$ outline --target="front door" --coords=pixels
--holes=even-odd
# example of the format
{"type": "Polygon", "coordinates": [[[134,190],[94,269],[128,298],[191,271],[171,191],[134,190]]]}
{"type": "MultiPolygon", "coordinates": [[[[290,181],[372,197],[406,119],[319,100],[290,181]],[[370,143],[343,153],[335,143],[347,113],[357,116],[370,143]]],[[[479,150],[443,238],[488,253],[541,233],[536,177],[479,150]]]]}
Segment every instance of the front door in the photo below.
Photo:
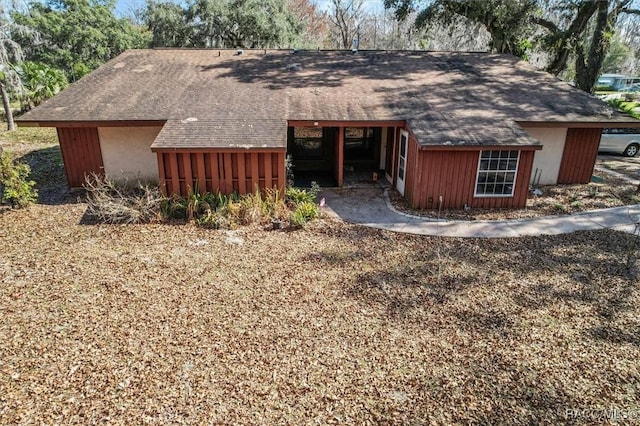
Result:
{"type": "Polygon", "coordinates": [[[405,188],[406,168],[406,158],[408,139],[408,134],[405,130],[401,130],[400,135],[399,145],[398,164],[398,171],[396,184],[396,188],[398,192],[402,195],[404,195],[405,188]]]}

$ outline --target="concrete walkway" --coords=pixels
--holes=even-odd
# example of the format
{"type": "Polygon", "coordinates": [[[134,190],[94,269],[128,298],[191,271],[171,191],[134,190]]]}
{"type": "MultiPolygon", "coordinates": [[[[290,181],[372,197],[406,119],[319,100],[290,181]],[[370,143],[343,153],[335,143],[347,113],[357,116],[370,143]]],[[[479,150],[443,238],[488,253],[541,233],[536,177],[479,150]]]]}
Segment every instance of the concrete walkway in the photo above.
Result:
{"type": "Polygon", "coordinates": [[[636,230],[636,223],[640,222],[640,204],[599,210],[567,215],[548,216],[536,218],[509,220],[490,220],[480,221],[440,220],[412,215],[397,211],[392,205],[388,196],[388,189],[380,188],[326,190],[318,196],[325,199],[325,209],[332,212],[344,221],[390,231],[421,235],[473,238],[497,238],[561,234],[584,230],[597,230],[607,228],[632,233],[636,230]]]}

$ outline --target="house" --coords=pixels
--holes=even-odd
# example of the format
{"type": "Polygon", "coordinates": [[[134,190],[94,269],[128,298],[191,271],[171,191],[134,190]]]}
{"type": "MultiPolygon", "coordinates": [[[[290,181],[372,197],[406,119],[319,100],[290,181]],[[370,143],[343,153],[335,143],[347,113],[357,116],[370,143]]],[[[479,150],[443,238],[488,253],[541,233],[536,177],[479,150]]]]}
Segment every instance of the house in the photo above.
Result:
{"type": "Polygon", "coordinates": [[[378,171],[415,207],[473,208],[516,208],[525,206],[530,183],[543,184],[588,183],[592,174],[602,127],[640,127],[640,122],[614,110],[596,98],[578,90],[512,56],[495,54],[398,51],[194,50],[190,49],[128,50],[17,120],[21,126],[49,126],[57,129],[69,186],[82,186],[86,173],[97,172],[116,178],[158,180],[167,193],[186,193],[191,190],[249,193],[256,188],[284,187],[286,180],[285,156],[290,155],[296,176],[330,180],[332,185],[343,186],[346,173],[378,171]]]}
{"type": "Polygon", "coordinates": [[[631,87],[636,84],[640,84],[640,77],[635,77],[619,74],[604,74],[599,77],[597,82],[597,86],[608,86],[611,90],[618,91],[623,91],[631,87]]]}

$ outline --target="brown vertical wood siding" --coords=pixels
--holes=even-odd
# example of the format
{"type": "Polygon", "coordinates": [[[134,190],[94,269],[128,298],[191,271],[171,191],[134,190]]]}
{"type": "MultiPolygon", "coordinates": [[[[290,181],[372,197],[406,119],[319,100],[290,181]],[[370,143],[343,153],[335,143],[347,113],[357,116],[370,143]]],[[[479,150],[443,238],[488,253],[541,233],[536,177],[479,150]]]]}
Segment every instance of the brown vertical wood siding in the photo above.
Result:
{"type": "Polygon", "coordinates": [[[67,180],[69,187],[81,187],[85,182],[85,177],[91,173],[95,173],[99,175],[104,175],[104,167],[101,152],[98,131],[96,127],[87,127],[85,128],[57,128],[57,132],[64,164],[67,180]]]}
{"type": "Polygon", "coordinates": [[[473,208],[520,208],[525,207],[528,193],[528,188],[535,151],[520,151],[520,155],[513,197],[474,197],[480,151],[465,150],[433,151],[417,151],[413,183],[406,181],[412,186],[410,202],[414,208],[437,209],[439,205],[439,197],[442,197],[442,209],[462,209],[465,204],[473,208]]]}
{"type": "Polygon", "coordinates": [[[596,159],[600,141],[602,129],[596,128],[568,128],[562,159],[558,176],[558,184],[589,183],[591,179],[596,159]]]}
{"type": "Polygon", "coordinates": [[[286,180],[285,171],[285,151],[269,151],[253,152],[249,151],[235,152],[222,152],[218,151],[202,152],[173,152],[157,151],[160,182],[164,191],[169,194],[178,194],[186,196],[190,188],[201,193],[208,192],[221,192],[225,194],[235,193],[244,194],[253,192],[257,187],[261,189],[276,187],[280,189],[284,188],[286,180]]]}

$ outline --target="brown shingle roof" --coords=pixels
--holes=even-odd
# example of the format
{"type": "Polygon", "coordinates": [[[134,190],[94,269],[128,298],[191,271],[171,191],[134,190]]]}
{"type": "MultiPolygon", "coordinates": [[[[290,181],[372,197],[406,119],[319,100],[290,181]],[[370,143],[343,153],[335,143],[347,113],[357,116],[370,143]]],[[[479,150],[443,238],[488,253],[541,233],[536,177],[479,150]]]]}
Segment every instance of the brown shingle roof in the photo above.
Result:
{"type": "Polygon", "coordinates": [[[245,51],[241,56],[230,50],[174,50],[129,50],[108,62],[55,97],[20,118],[19,122],[169,120],[154,147],[225,146],[235,143],[252,146],[286,146],[286,120],[347,120],[351,121],[406,120],[421,145],[458,145],[535,144],[515,122],[634,123],[633,119],[612,109],[601,101],[511,56],[479,53],[450,53],[394,51],[353,52],[343,51],[245,51]],[[190,116],[198,121],[181,123],[190,116]]]}
{"type": "Polygon", "coordinates": [[[171,119],[166,122],[150,148],[155,149],[204,148],[216,147],[221,148],[241,148],[245,149],[264,148],[280,148],[286,146],[287,130],[287,121],[267,119],[234,119],[200,120],[193,117],[187,117],[186,119],[180,120],[171,119]],[[264,135],[261,139],[257,140],[256,135],[264,135]]]}

